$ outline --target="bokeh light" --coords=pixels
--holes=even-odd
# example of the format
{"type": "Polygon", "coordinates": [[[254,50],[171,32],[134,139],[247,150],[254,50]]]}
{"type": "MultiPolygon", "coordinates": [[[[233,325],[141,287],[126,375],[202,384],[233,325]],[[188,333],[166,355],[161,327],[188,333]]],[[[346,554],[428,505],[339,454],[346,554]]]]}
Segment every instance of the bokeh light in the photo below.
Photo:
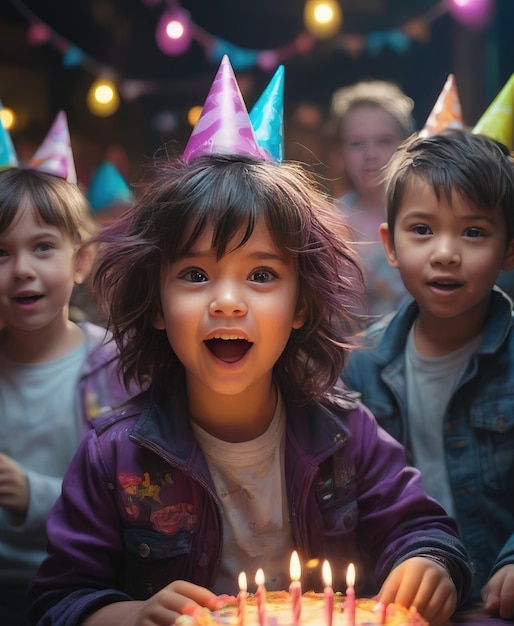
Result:
{"type": "Polygon", "coordinates": [[[117,88],[111,80],[104,78],[99,78],[92,83],[87,95],[87,106],[91,113],[100,117],[107,117],[115,113],[119,109],[120,100],[117,88]]]}
{"type": "Polygon", "coordinates": [[[161,51],[170,56],[183,54],[189,48],[192,39],[189,15],[184,11],[178,8],[172,8],[164,12],[158,22],[155,34],[156,42],[161,51]]]}
{"type": "Polygon", "coordinates": [[[306,0],[304,11],[304,21],[307,31],[317,38],[323,39],[332,37],[338,33],[342,25],[343,17],[340,5],[336,0],[306,0]]]}
{"type": "Polygon", "coordinates": [[[493,6],[493,0],[451,0],[449,6],[451,12],[455,18],[464,25],[474,29],[481,29],[486,27],[491,17],[493,6]]]}
{"type": "Polygon", "coordinates": [[[194,127],[196,124],[202,112],[203,107],[198,105],[190,108],[187,115],[187,119],[190,126],[194,127]]]}
{"type": "Polygon", "coordinates": [[[0,120],[3,126],[6,130],[11,131],[15,128],[16,124],[16,116],[13,110],[7,107],[0,108],[0,120]]]}

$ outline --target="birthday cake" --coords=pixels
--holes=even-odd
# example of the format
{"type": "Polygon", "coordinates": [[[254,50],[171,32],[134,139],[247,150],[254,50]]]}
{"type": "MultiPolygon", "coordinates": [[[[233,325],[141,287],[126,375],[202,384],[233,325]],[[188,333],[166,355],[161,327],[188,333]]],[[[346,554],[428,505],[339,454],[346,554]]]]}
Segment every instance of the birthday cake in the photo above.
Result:
{"type": "MultiPolygon", "coordinates": [[[[256,597],[251,594],[247,596],[245,614],[241,619],[236,604],[230,604],[220,610],[212,612],[202,609],[196,609],[187,615],[183,615],[175,622],[177,626],[261,626],[261,620],[267,626],[295,626],[293,612],[291,595],[286,591],[267,592],[265,606],[265,616],[259,620],[256,597]]],[[[377,604],[376,600],[366,599],[355,599],[355,626],[369,626],[385,624],[387,626],[428,626],[428,624],[413,607],[409,609],[396,604],[390,604],[386,607],[377,604]]],[[[345,596],[338,594],[334,595],[333,609],[330,622],[323,593],[306,592],[302,595],[301,610],[298,626],[350,626],[351,622],[348,611],[345,607],[345,596]]]]}

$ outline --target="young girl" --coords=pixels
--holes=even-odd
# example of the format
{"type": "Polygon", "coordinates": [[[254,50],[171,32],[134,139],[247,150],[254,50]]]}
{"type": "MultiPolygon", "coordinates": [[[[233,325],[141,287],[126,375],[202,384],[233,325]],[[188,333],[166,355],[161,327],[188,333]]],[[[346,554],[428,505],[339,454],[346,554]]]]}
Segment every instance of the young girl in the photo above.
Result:
{"type": "Polygon", "coordinates": [[[127,398],[127,393],[116,373],[114,343],[105,346],[106,330],[89,324],[77,325],[68,320],[68,305],[73,286],[84,279],[90,267],[88,253],[80,250],[81,241],[88,236],[83,227],[87,202],[78,187],[57,176],[37,171],[13,168],[0,172],[0,315],[3,325],[0,335],[0,560],[0,622],[12,625],[24,623],[26,590],[46,552],[45,524],[51,507],[60,493],[62,478],[83,431],[89,427],[89,420],[104,410],[117,406],[127,398]]]}
{"type": "MultiPolygon", "coordinates": [[[[404,450],[378,428],[368,412],[333,386],[347,358],[349,332],[359,293],[359,275],[344,227],[330,203],[294,164],[279,165],[244,156],[207,156],[192,163],[164,164],[125,220],[105,233],[96,281],[107,300],[126,382],[152,379],[148,392],[130,406],[98,422],[82,443],[65,481],[63,494],[49,521],[50,553],[32,590],[31,624],[47,618],[54,624],[171,624],[186,603],[194,601],[215,608],[217,597],[208,591],[235,593],[238,572],[265,569],[267,588],[287,588],[291,549],[298,549],[303,560],[331,558],[338,587],[344,589],[341,577],[349,561],[356,563],[359,593],[380,593],[381,600],[415,604],[433,624],[444,621],[467,594],[471,578],[467,560],[449,517],[423,493],[417,472],[405,466],[404,450]]],[[[313,577],[308,588],[322,583],[313,577]]]]}
{"type": "MultiPolygon", "coordinates": [[[[379,429],[368,411],[334,387],[347,358],[354,317],[362,293],[360,272],[349,245],[347,228],[329,200],[298,165],[274,163],[257,144],[232,73],[223,63],[182,159],[158,167],[154,178],[120,223],[105,231],[94,281],[109,310],[125,382],[150,381],[147,390],[129,406],[99,420],[83,440],[63,485],[63,493],[49,521],[49,554],[30,593],[29,619],[32,624],[81,625],[169,626],[192,603],[217,609],[227,593],[235,593],[239,571],[252,575],[263,567],[268,589],[287,589],[291,550],[296,549],[303,560],[331,558],[336,588],[342,589],[347,565],[353,561],[358,573],[357,593],[377,593],[383,602],[414,603],[434,625],[444,621],[468,594],[471,574],[466,554],[445,511],[423,493],[417,471],[406,466],[403,448],[379,429]],[[216,120],[216,103],[220,103],[225,119],[216,120]]],[[[305,574],[306,589],[320,588],[319,567],[305,574]]]]}
{"type": "Polygon", "coordinates": [[[383,169],[400,143],[413,132],[412,111],[414,102],[394,84],[386,81],[375,80],[360,82],[337,90],[332,97],[331,111],[337,139],[340,144],[341,166],[350,189],[339,201],[339,208],[349,221],[356,239],[359,243],[358,249],[363,268],[367,294],[367,314],[377,317],[392,310],[406,294],[400,275],[388,265],[378,233],[380,224],[385,220],[385,199],[383,179],[383,169]]]}

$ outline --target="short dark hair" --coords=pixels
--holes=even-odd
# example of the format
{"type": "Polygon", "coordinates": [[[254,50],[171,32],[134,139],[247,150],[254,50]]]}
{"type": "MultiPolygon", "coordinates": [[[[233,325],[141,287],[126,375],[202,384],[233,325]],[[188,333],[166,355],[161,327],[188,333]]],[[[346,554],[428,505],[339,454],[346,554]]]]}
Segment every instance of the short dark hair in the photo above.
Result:
{"type": "Polygon", "coordinates": [[[402,144],[392,156],[386,169],[386,207],[387,221],[391,235],[394,239],[394,229],[398,211],[405,193],[413,181],[421,179],[429,184],[438,198],[443,195],[450,199],[453,191],[482,209],[501,209],[506,225],[506,244],[514,237],[514,159],[503,145],[490,138],[464,130],[451,129],[428,138],[412,137],[402,144]]]}
{"type": "Polygon", "coordinates": [[[0,233],[5,232],[10,226],[18,213],[21,204],[27,197],[31,201],[36,217],[45,223],[58,228],[66,233],[76,245],[80,245],[92,236],[96,231],[89,204],[85,196],[77,186],[57,176],[36,170],[21,168],[11,168],[0,171],[0,233]]]}
{"type": "Polygon", "coordinates": [[[347,358],[363,297],[362,277],[356,256],[349,244],[350,238],[348,228],[333,202],[300,165],[289,163],[278,164],[241,156],[210,155],[187,165],[181,161],[157,163],[151,178],[142,188],[139,198],[120,221],[105,230],[99,237],[99,249],[94,274],[94,284],[100,299],[105,305],[114,337],[121,352],[120,369],[126,383],[133,381],[161,385],[184,370],[163,332],[154,328],[153,322],[160,309],[161,271],[169,264],[188,252],[207,227],[213,226],[212,245],[219,259],[227,252],[227,244],[240,232],[244,233],[239,245],[248,240],[259,217],[263,217],[278,247],[296,259],[299,285],[299,308],[306,313],[306,324],[293,332],[275,367],[275,376],[282,390],[296,400],[321,399],[336,382],[347,358]]]}

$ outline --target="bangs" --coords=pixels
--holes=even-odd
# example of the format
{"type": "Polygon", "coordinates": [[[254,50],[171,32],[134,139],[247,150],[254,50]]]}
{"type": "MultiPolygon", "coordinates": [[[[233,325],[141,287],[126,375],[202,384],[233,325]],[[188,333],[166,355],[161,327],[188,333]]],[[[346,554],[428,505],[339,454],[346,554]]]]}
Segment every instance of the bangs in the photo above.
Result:
{"type": "Polygon", "coordinates": [[[212,229],[211,245],[218,259],[233,250],[244,245],[250,238],[258,222],[263,220],[277,246],[283,250],[293,253],[303,246],[302,237],[304,222],[301,198],[283,181],[282,193],[276,193],[280,180],[269,181],[269,174],[254,163],[233,162],[227,167],[204,168],[189,180],[176,188],[171,198],[162,199],[160,211],[164,220],[160,224],[159,247],[168,263],[189,253],[199,238],[207,229],[212,229]]]}

